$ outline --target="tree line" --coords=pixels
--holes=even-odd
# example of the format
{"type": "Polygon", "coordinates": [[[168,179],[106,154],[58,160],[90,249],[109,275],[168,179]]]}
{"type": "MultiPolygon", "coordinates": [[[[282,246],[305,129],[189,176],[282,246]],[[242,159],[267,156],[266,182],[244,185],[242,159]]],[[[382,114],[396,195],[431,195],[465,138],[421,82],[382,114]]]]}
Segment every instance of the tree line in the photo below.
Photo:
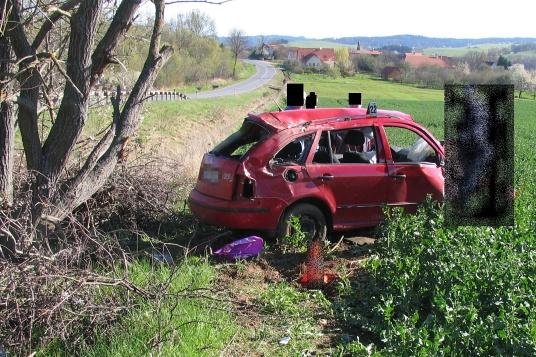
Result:
{"type": "MultiPolygon", "coordinates": [[[[205,84],[218,79],[232,79],[241,68],[240,62],[235,63],[235,59],[240,56],[244,48],[235,56],[232,40],[237,37],[230,36],[228,41],[224,43],[217,40],[215,21],[207,15],[198,10],[180,14],[163,26],[161,39],[176,49],[167,64],[161,71],[155,81],[155,87],[167,89],[187,84],[205,84]]],[[[130,34],[118,49],[118,54],[124,61],[124,67],[118,66],[111,67],[106,78],[113,83],[122,82],[126,85],[131,84],[143,65],[143,55],[146,51],[147,43],[144,39],[151,28],[153,19],[149,19],[146,24],[134,24],[130,34]]]]}

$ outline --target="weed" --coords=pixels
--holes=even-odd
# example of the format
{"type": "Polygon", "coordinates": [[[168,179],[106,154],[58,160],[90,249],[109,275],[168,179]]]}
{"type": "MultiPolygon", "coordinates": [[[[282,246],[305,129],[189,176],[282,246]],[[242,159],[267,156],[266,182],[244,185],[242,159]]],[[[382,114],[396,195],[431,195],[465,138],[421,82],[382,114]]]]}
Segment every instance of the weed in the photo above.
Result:
{"type": "Polygon", "coordinates": [[[289,220],[290,228],[290,232],[283,239],[281,246],[283,253],[292,252],[306,252],[307,248],[310,241],[310,237],[303,231],[301,226],[300,217],[296,216],[291,216],[289,220]]]}

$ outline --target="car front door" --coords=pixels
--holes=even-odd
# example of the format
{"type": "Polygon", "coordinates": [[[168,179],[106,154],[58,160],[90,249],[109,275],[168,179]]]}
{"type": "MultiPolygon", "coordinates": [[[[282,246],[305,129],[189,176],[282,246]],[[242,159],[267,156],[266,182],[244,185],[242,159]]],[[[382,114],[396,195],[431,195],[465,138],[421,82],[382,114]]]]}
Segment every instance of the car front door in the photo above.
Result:
{"type": "Polygon", "coordinates": [[[312,159],[307,165],[307,170],[313,182],[322,196],[334,202],[335,210],[333,218],[333,226],[337,229],[346,229],[373,226],[381,221],[382,209],[386,202],[385,186],[387,182],[387,170],[385,160],[381,149],[382,143],[377,140],[377,130],[373,125],[369,126],[333,131],[326,131],[322,132],[312,153],[312,159]]]}
{"type": "Polygon", "coordinates": [[[386,153],[388,177],[387,196],[387,205],[392,206],[401,206],[410,212],[414,211],[417,205],[425,200],[426,196],[430,195],[436,200],[442,200],[444,193],[444,181],[441,164],[442,156],[434,147],[431,141],[424,133],[420,133],[417,129],[401,124],[384,125],[381,130],[386,153]]]}

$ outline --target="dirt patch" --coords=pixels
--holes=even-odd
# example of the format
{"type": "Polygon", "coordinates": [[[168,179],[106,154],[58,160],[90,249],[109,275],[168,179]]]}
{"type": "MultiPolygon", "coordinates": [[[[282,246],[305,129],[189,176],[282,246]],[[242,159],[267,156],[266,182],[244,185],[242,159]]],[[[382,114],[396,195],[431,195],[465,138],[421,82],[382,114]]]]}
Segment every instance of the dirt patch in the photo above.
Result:
{"type": "MultiPolygon", "coordinates": [[[[269,288],[282,283],[289,284],[300,292],[306,292],[297,281],[306,258],[306,253],[283,253],[274,249],[270,249],[257,259],[235,263],[222,263],[216,266],[218,272],[217,283],[218,288],[233,305],[238,322],[244,329],[246,335],[251,331],[262,329],[274,329],[271,333],[267,333],[266,338],[262,340],[263,347],[256,346],[257,341],[252,346],[251,341],[238,339],[234,348],[241,355],[266,355],[272,353],[278,353],[278,348],[282,348],[278,343],[279,333],[284,332],[287,324],[292,324],[283,316],[267,314],[258,303],[259,296],[269,288]]],[[[371,245],[359,245],[341,240],[338,245],[332,244],[330,253],[325,257],[325,266],[327,270],[334,272],[340,276],[341,280],[360,279],[363,271],[362,264],[363,260],[370,255],[371,245]]],[[[348,334],[335,315],[327,313],[322,313],[315,318],[316,329],[321,333],[314,339],[312,351],[319,353],[326,352],[348,334]]],[[[339,292],[338,287],[339,280],[325,289],[322,294],[329,300],[333,302],[337,300],[339,292]]],[[[303,309],[309,307],[313,310],[317,309],[314,301],[302,301],[303,309]]]]}

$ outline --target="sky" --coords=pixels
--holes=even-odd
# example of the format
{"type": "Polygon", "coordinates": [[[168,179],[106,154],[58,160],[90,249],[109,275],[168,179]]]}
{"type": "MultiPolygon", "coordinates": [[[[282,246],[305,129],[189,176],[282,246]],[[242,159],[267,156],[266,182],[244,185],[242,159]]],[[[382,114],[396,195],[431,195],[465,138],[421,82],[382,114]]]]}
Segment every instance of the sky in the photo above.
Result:
{"type": "MultiPolygon", "coordinates": [[[[400,34],[422,35],[432,37],[477,38],[488,37],[536,37],[536,0],[497,1],[455,0],[434,1],[402,0],[371,0],[367,1],[351,0],[233,0],[221,5],[212,5],[204,3],[183,3],[171,4],[166,7],[166,19],[172,19],[179,13],[198,9],[209,15],[215,22],[218,35],[225,36],[234,28],[242,29],[247,35],[267,35],[271,34],[301,36],[313,38],[356,36],[382,36],[400,34]]],[[[145,9],[150,12],[153,5],[146,5],[145,9]]]]}

